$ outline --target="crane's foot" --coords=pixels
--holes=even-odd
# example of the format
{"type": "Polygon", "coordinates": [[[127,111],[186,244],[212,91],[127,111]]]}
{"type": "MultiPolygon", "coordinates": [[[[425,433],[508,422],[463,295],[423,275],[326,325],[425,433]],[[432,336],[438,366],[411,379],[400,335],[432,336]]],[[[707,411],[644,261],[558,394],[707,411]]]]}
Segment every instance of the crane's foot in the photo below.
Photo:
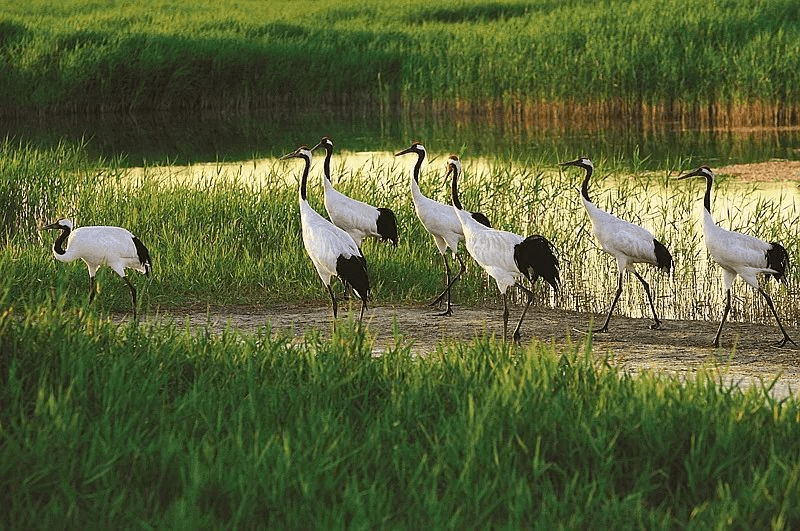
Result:
{"type": "Polygon", "coordinates": [[[427,304],[430,306],[436,306],[440,304],[446,292],[444,292],[432,300],[427,304]]]}
{"type": "Polygon", "coordinates": [[[521,342],[521,335],[519,330],[515,330],[514,334],[513,335],[513,342],[517,345],[519,345],[521,342]]]}
{"type": "Polygon", "coordinates": [[[594,334],[600,333],[604,333],[608,332],[608,325],[606,325],[602,327],[597,329],[593,329],[592,332],[594,334]]]}
{"type": "Polygon", "coordinates": [[[653,330],[656,330],[660,329],[662,323],[660,321],[656,321],[652,323],[649,328],[653,330]]]}
{"type": "Polygon", "coordinates": [[[789,342],[793,344],[791,345],[797,346],[797,345],[794,340],[793,340],[787,335],[785,333],[783,338],[778,344],[779,347],[784,347],[788,341],[789,342]]]}
{"type": "Polygon", "coordinates": [[[447,308],[445,311],[435,314],[437,316],[451,316],[452,314],[452,310],[451,308],[447,308]]]}

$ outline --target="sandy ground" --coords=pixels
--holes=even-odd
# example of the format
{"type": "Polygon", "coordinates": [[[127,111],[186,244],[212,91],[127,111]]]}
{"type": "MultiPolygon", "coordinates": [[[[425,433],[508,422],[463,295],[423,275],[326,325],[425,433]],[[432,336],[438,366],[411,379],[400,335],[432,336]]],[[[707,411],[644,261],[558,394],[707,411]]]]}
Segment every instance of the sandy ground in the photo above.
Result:
{"type": "MultiPolygon", "coordinates": [[[[781,335],[776,326],[731,322],[726,323],[719,348],[712,346],[718,323],[695,321],[664,321],[659,331],[649,329],[651,321],[615,315],[612,319],[609,333],[595,334],[593,350],[598,356],[610,353],[615,363],[633,373],[649,370],[689,376],[700,368],[714,369],[725,382],[735,382],[743,386],[775,384],[771,391],[772,395],[781,398],[800,393],[800,347],[776,347],[781,335]]],[[[498,337],[503,335],[502,306],[467,308],[454,306],[453,316],[441,317],[434,308],[422,305],[377,305],[368,310],[364,319],[375,342],[376,354],[394,345],[393,326],[409,345],[414,353],[421,355],[432,352],[440,341],[469,340],[480,334],[493,334],[498,337]]],[[[270,321],[274,333],[287,333],[299,338],[312,327],[328,335],[331,329],[331,306],[321,304],[310,306],[284,305],[262,308],[200,311],[177,314],[150,315],[144,319],[170,319],[220,330],[229,327],[244,331],[257,331],[270,321]]],[[[545,308],[531,307],[522,328],[522,344],[536,340],[561,346],[582,342],[592,319],[601,323],[604,316],[545,308]]],[[[512,306],[509,328],[513,329],[522,308],[512,306]]],[[[800,330],[789,328],[788,333],[800,344],[800,330]]],[[[347,302],[340,305],[340,317],[347,312],[347,302]]],[[[358,303],[353,303],[352,311],[358,310],[358,303]]]]}

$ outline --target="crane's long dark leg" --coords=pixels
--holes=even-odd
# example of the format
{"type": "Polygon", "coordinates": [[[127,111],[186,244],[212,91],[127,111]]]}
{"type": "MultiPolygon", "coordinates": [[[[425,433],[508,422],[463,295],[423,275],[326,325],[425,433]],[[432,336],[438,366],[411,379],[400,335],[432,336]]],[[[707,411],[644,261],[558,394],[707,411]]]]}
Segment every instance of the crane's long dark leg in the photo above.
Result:
{"type": "Polygon", "coordinates": [[[328,284],[326,287],[330,295],[332,301],[333,321],[333,329],[335,332],[336,326],[336,322],[338,309],[335,295],[334,295],[332,287],[328,284]]]}
{"type": "Polygon", "coordinates": [[[726,302],[722,317],[714,342],[714,346],[717,347],[719,346],[719,340],[723,326],[730,310],[731,304],[731,299],[730,288],[726,292],[726,302]]]}
{"type": "Polygon", "coordinates": [[[623,290],[623,277],[626,270],[621,270],[619,273],[618,280],[617,289],[606,319],[604,324],[601,328],[593,330],[593,333],[607,332],[609,323],[614,309],[623,290]]]}
{"type": "MultiPolygon", "coordinates": [[[[466,267],[463,261],[457,253],[453,253],[459,263],[460,269],[457,275],[451,279],[450,278],[446,288],[439,297],[432,302],[432,304],[438,303],[446,292],[447,298],[447,303],[445,311],[436,315],[443,316],[447,316],[452,315],[451,298],[451,288],[462,275],[465,271],[466,267]]],[[[449,279],[450,271],[448,267],[447,272],[449,279]]]]}
{"type": "Polygon", "coordinates": [[[459,272],[456,276],[451,278],[451,271],[446,258],[446,251],[442,256],[446,271],[446,279],[445,277],[446,286],[444,290],[435,298],[430,303],[431,306],[438,305],[446,294],[448,298],[447,303],[447,309],[439,315],[452,315],[451,304],[451,287],[462,275],[466,269],[463,261],[458,254],[454,252],[453,254],[460,264],[460,268],[459,272]]]}
{"type": "Polygon", "coordinates": [[[507,302],[507,290],[503,294],[504,310],[503,314],[504,326],[504,341],[508,342],[507,341],[507,329],[509,313],[507,302]]]}
{"type": "Polygon", "coordinates": [[[450,268],[446,258],[446,252],[441,254],[445,266],[446,274],[445,278],[446,288],[442,292],[429,303],[430,306],[434,306],[438,304],[447,293],[448,293],[450,285],[450,268]]]}
{"type": "Polygon", "coordinates": [[[89,303],[90,305],[93,301],[96,293],[95,284],[95,277],[92,275],[90,275],[89,297],[89,303]]]}
{"type": "Polygon", "coordinates": [[[517,287],[525,292],[527,296],[527,301],[518,322],[513,335],[513,339],[515,343],[520,343],[521,336],[520,335],[520,328],[523,320],[528,310],[532,303],[533,299],[533,295],[532,291],[523,286],[521,283],[517,282],[516,285],[517,287]]]}
{"type": "Polygon", "coordinates": [[[652,298],[649,285],[645,280],[638,272],[634,272],[634,274],[639,280],[642,284],[644,288],[646,294],[653,314],[654,323],[649,327],[652,329],[658,329],[662,322],[658,319],[652,298]]]}
{"type": "Polygon", "coordinates": [[[134,287],[127,277],[123,276],[124,277],[120,277],[125,281],[128,286],[130,294],[132,304],[133,312],[133,319],[135,320],[137,316],[136,307],[136,291],[134,287]]]}
{"type": "Polygon", "coordinates": [[[780,347],[784,346],[787,342],[790,342],[796,346],[796,344],[789,336],[785,330],[779,318],[773,303],[770,296],[763,289],[759,288],[759,292],[764,296],[766,300],[768,305],[772,312],[781,331],[783,335],[783,338],[779,344],[780,347]]]}

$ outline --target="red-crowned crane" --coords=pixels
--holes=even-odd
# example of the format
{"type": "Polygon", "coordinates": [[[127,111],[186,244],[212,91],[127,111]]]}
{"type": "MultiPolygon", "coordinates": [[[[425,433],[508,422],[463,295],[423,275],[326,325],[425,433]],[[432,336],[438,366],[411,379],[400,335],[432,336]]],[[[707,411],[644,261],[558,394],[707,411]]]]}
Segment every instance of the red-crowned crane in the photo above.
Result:
{"type": "Polygon", "coordinates": [[[783,346],[788,342],[795,343],[788,335],[779,318],[771,297],[759,284],[757,275],[762,274],[770,275],[777,281],[786,283],[786,272],[789,266],[789,256],[784,247],[776,242],[769,243],[750,235],[727,230],[716,224],[711,212],[711,193],[714,177],[713,171],[707,166],[702,166],[692,172],[677,178],[680,180],[692,177],[700,177],[706,179],[706,189],[704,197],[704,206],[703,229],[706,247],[713,259],[723,270],[723,278],[726,301],[721,321],[714,340],[714,346],[718,346],[722,329],[731,307],[731,286],[737,275],[764,297],[783,335],[778,346],[783,346]]]}
{"type": "Polygon", "coordinates": [[[351,287],[354,292],[361,300],[360,322],[363,318],[369,293],[369,283],[366,261],[357,245],[349,234],[333,224],[318,213],[309,205],[307,198],[307,182],[313,154],[305,144],[291,153],[285,155],[280,159],[301,158],[305,163],[300,182],[299,201],[303,244],[320,278],[329,292],[332,301],[333,325],[335,330],[337,314],[337,303],[331,287],[331,280],[335,275],[347,286],[351,287]]]}
{"type": "Polygon", "coordinates": [[[635,268],[635,263],[647,263],[655,266],[660,270],[668,274],[672,268],[673,260],[667,248],[646,229],[635,224],[620,219],[596,206],[589,197],[588,185],[594,169],[593,163],[585,156],[572,161],[561,163],[561,166],[573,166],[585,169],[585,175],[581,188],[581,198],[592,225],[593,234],[603,250],[614,257],[617,261],[618,271],[617,289],[606,319],[604,325],[593,332],[606,332],[614,309],[623,290],[623,282],[626,271],[630,271],[641,283],[647,296],[654,320],[651,329],[658,329],[661,323],[656,313],[649,285],[635,268]]]}
{"type": "MultiPolygon", "coordinates": [[[[446,288],[429,304],[436,305],[446,296],[447,305],[445,311],[437,315],[452,315],[451,298],[451,287],[459,279],[466,269],[463,261],[458,253],[458,243],[464,236],[462,226],[454,212],[452,206],[441,203],[424,196],[421,192],[418,181],[422,164],[426,156],[426,150],[420,141],[414,141],[410,147],[395,154],[395,157],[414,152],[418,157],[412,172],[411,187],[412,199],[416,213],[426,230],[433,236],[435,243],[444,263],[446,274],[445,278],[446,288]],[[448,247],[459,264],[460,269],[457,275],[451,278],[451,270],[446,257],[448,247]]],[[[480,224],[490,228],[491,224],[485,215],[479,212],[473,212],[468,214],[480,224]]]]}
{"type": "Polygon", "coordinates": [[[125,269],[133,269],[149,275],[151,268],[151,258],[148,250],[137,237],[124,228],[112,226],[86,226],[75,229],[71,219],[61,219],[43,228],[61,230],[61,234],[56,238],[52,250],[55,259],[64,262],[71,262],[80,258],[86,263],[90,279],[89,294],[89,304],[93,301],[96,293],[95,284],[95,276],[98,269],[105,263],[125,281],[129,289],[133,312],[133,318],[136,319],[136,290],[126,276],[125,269]],[[66,250],[64,246],[65,240],[67,244],[66,250]]]}
{"type": "Polygon", "coordinates": [[[349,197],[336,190],[331,183],[330,163],[333,150],[333,141],[328,135],[310,150],[313,152],[320,148],[324,148],[326,152],[324,163],[324,204],[332,223],[346,232],[351,236],[360,249],[363,237],[373,237],[385,241],[390,241],[396,247],[398,243],[398,234],[396,216],[390,208],[376,207],[349,197]]]}
{"type": "Polygon", "coordinates": [[[463,209],[458,193],[458,179],[461,172],[461,165],[457,155],[451,155],[448,160],[448,175],[452,175],[451,182],[452,208],[462,226],[467,251],[473,258],[496,282],[504,303],[504,340],[508,340],[507,331],[509,313],[507,299],[508,288],[515,285],[527,295],[527,301],[513,334],[514,341],[518,343],[520,339],[520,328],[525,315],[533,301],[533,293],[522,284],[522,277],[527,278],[532,285],[541,276],[557,293],[560,286],[559,262],[553,251],[553,244],[540,234],[526,237],[488,227],[480,223],[468,212],[463,209]]]}

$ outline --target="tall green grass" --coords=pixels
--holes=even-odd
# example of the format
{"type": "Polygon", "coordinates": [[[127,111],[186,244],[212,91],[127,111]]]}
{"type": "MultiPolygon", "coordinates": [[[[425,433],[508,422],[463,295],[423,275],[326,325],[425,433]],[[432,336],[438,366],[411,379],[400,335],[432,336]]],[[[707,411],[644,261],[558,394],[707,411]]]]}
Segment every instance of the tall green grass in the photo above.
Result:
{"type": "Polygon", "coordinates": [[[119,324],[70,310],[62,299],[55,307],[18,307],[0,314],[0,488],[7,493],[0,521],[3,527],[309,528],[418,527],[608,528],[613,526],[654,528],[727,527],[794,529],[800,525],[800,410],[796,399],[775,400],[766,385],[744,391],[718,380],[715,372],[701,372],[684,382],[675,377],[645,373],[633,378],[616,368],[612,360],[592,356],[591,341],[557,348],[535,342],[522,350],[483,337],[464,344],[444,344],[428,356],[415,358],[403,338],[376,358],[371,338],[348,323],[326,341],[313,332],[297,343],[266,328],[251,335],[228,330],[218,334],[173,324],[119,324]]]}
{"type": "MultiPolygon", "coordinates": [[[[87,305],[88,274],[81,262],[62,264],[53,260],[50,249],[56,235],[38,228],[62,216],[72,217],[78,226],[97,224],[122,225],[138,235],[151,251],[154,274],[149,278],[133,273],[143,311],[195,309],[324,301],[328,298],[304,250],[300,235],[297,183],[301,165],[278,161],[258,165],[258,172],[246,173],[240,165],[204,166],[198,176],[170,166],[128,170],[114,161],[89,161],[82,146],[65,146],[43,151],[7,141],[0,148],[0,198],[8,207],[0,260],[10,298],[21,303],[51,304],[61,296],[72,297],[75,309],[87,305]]],[[[615,288],[616,261],[600,249],[591,234],[591,225],[579,199],[580,171],[559,171],[555,162],[568,156],[546,155],[518,160],[471,159],[465,149],[462,201],[467,208],[485,212],[496,227],[525,235],[541,234],[554,242],[561,261],[562,289],[558,296],[538,284],[535,288],[537,304],[587,312],[605,313],[615,288]]],[[[719,319],[722,303],[722,272],[707,256],[699,222],[703,189],[699,182],[674,180],[678,173],[695,165],[690,160],[678,160],[659,172],[644,172],[635,159],[626,166],[616,159],[595,158],[597,171],[589,187],[594,201],[606,211],[649,228],[670,250],[675,260],[674,274],[667,277],[644,265],[639,268],[652,285],[658,314],[668,319],[719,319]]],[[[348,164],[346,152],[335,156],[333,177],[336,188],[353,197],[394,209],[398,218],[401,242],[397,248],[369,240],[363,245],[373,289],[373,305],[430,301],[443,287],[444,270],[432,239],[415,216],[410,196],[410,160],[377,153],[357,165],[348,164]]],[[[784,195],[760,196],[755,185],[744,187],[722,176],[715,185],[713,210],[720,225],[784,244],[791,256],[798,256],[800,232],[795,200],[784,195]]],[[[462,244],[461,251],[469,268],[453,292],[456,304],[495,304],[501,301],[495,285],[467,256],[462,244]]],[[[733,320],[772,322],[771,313],[757,293],[740,281],[734,284],[733,320]]],[[[98,277],[101,293],[94,306],[102,312],[128,311],[128,293],[113,271],[101,268],[98,277]]],[[[787,324],[797,326],[800,316],[794,297],[800,275],[797,267],[789,269],[787,288],[772,282],[765,283],[787,324]]],[[[449,188],[444,181],[443,154],[432,153],[419,181],[424,194],[447,203],[449,188]]],[[[618,310],[633,317],[650,315],[646,299],[637,282],[627,282],[618,310]]],[[[308,193],[313,207],[323,214],[321,168],[315,163],[308,193]]]]}
{"type": "Polygon", "coordinates": [[[533,105],[546,101],[607,102],[611,107],[662,104],[710,105],[764,102],[777,105],[776,114],[785,117],[779,107],[799,104],[800,8],[791,0],[711,3],[695,0],[654,0],[595,2],[447,0],[434,5],[420,0],[407,1],[402,7],[373,0],[346,6],[334,1],[264,2],[249,0],[230,5],[211,2],[150,2],[143,4],[100,4],[83,0],[36,2],[2,2],[3,21],[0,25],[0,53],[5,83],[0,90],[0,109],[4,114],[51,110],[79,112],[209,108],[235,110],[294,102],[416,106],[420,101],[482,104],[488,102],[533,105]]]}

